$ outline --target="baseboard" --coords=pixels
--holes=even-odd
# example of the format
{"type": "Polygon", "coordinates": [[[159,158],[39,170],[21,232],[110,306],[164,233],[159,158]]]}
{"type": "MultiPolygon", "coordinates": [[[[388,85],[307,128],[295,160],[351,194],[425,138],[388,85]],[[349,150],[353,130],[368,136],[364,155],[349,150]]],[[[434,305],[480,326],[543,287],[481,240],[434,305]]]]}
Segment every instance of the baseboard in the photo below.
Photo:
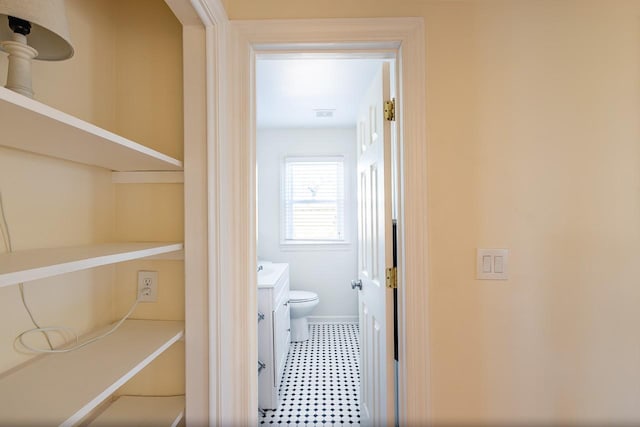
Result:
{"type": "Polygon", "coordinates": [[[308,316],[308,322],[312,324],[325,323],[336,323],[343,324],[347,323],[351,324],[352,323],[358,323],[358,316],[308,316]]]}

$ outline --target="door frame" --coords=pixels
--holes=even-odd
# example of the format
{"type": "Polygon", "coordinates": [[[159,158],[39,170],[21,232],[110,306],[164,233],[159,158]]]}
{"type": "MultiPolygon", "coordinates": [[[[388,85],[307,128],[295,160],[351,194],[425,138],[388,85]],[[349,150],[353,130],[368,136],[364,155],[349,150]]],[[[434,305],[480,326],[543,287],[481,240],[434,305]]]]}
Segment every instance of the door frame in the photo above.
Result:
{"type": "Polygon", "coordinates": [[[221,267],[226,258],[222,240],[224,227],[221,221],[221,198],[223,182],[220,165],[226,160],[220,155],[220,147],[227,143],[227,71],[228,19],[221,0],[164,0],[182,25],[184,135],[184,223],[185,313],[185,423],[190,426],[249,424],[255,415],[249,415],[241,394],[229,392],[235,390],[236,372],[242,368],[242,354],[234,350],[227,322],[234,308],[223,284],[228,278],[228,269],[221,267]]]}
{"type": "Polygon", "coordinates": [[[225,366],[220,390],[225,390],[243,420],[257,421],[257,323],[254,316],[257,311],[256,262],[256,199],[255,58],[257,53],[281,50],[307,52],[370,52],[394,50],[398,61],[399,81],[397,106],[399,131],[398,188],[398,304],[399,362],[398,366],[399,414],[400,426],[428,422],[430,418],[430,357],[428,311],[429,269],[427,224],[426,117],[425,50],[424,24],[422,18],[375,18],[371,19],[334,19],[230,21],[226,85],[229,97],[224,122],[228,126],[227,141],[217,146],[220,161],[217,176],[220,193],[215,209],[220,220],[219,242],[224,242],[219,251],[220,282],[211,284],[223,293],[220,308],[229,314],[228,327],[220,336],[210,335],[210,339],[235,356],[237,363],[225,366]]]}

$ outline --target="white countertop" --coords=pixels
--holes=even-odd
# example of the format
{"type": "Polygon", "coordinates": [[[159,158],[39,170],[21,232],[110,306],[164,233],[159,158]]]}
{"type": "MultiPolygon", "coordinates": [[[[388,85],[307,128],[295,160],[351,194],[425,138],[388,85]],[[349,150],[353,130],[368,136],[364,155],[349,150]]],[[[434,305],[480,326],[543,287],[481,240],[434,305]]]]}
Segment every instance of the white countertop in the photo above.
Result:
{"type": "Polygon", "coordinates": [[[275,286],[279,281],[282,275],[287,271],[288,267],[288,263],[273,263],[267,262],[259,265],[262,265],[263,269],[257,273],[258,288],[271,288],[275,286]]]}

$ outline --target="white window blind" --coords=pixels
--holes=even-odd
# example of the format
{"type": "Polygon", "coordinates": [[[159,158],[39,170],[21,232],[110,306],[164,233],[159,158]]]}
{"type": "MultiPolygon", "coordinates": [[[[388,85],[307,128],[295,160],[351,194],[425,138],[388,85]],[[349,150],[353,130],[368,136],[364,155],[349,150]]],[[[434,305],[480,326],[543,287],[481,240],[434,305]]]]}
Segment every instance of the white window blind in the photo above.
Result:
{"type": "Polygon", "coordinates": [[[341,242],[345,240],[344,233],[344,161],[343,157],[302,158],[298,157],[287,157],[284,162],[283,211],[284,242],[300,242],[304,241],[319,242],[341,242]]]}

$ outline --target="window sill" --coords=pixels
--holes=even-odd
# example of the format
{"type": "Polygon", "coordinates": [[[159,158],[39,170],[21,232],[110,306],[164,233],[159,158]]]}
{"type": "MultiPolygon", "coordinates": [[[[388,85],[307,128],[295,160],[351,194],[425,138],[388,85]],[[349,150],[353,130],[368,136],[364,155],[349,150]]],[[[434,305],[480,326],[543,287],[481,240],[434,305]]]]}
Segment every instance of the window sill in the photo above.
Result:
{"type": "Polygon", "coordinates": [[[347,251],[351,250],[351,242],[326,242],[328,243],[313,241],[302,241],[298,242],[280,242],[280,250],[283,251],[347,251]]]}

